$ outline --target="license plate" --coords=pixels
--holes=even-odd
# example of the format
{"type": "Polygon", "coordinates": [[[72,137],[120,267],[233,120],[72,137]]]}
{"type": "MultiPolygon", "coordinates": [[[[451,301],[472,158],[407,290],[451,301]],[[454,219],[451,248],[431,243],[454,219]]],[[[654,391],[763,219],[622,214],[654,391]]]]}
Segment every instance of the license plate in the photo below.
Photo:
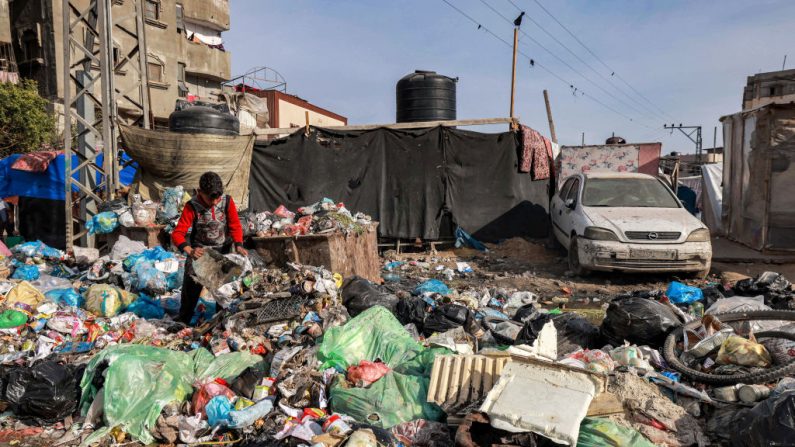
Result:
{"type": "Polygon", "coordinates": [[[630,257],[634,259],[654,259],[671,260],[675,259],[676,255],[675,250],[661,250],[639,249],[630,249],[630,257]]]}

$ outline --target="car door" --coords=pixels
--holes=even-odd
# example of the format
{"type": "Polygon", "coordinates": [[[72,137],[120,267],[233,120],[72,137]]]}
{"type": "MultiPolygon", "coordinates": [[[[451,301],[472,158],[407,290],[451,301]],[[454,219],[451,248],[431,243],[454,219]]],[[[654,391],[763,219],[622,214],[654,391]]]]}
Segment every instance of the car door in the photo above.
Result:
{"type": "Polygon", "coordinates": [[[580,188],[582,183],[579,177],[574,177],[572,183],[566,192],[565,198],[562,199],[561,209],[559,211],[559,230],[564,238],[560,240],[564,246],[568,247],[572,230],[574,227],[574,223],[577,218],[577,210],[581,208],[578,202],[580,188]],[[571,200],[572,206],[570,207],[565,204],[571,200]]]}
{"type": "Polygon", "coordinates": [[[566,198],[576,179],[575,177],[569,177],[564,183],[558,192],[553,198],[551,203],[550,210],[553,232],[560,243],[567,246],[568,244],[568,233],[564,230],[563,220],[568,217],[568,212],[564,218],[564,213],[567,209],[565,205],[566,198]]]}

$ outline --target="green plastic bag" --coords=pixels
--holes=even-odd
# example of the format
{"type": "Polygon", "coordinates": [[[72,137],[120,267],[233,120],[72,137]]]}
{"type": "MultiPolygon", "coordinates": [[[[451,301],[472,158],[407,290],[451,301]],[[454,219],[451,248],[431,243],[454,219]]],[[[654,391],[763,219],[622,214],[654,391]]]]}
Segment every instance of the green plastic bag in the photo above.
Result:
{"type": "Polygon", "coordinates": [[[8,309],[0,313],[0,329],[16,328],[23,325],[27,322],[28,318],[25,313],[10,309],[8,309]]]}
{"type": "Polygon", "coordinates": [[[333,387],[330,393],[330,400],[331,408],[336,412],[351,416],[357,421],[365,423],[382,428],[390,428],[401,423],[417,419],[423,419],[435,421],[441,420],[444,414],[442,410],[435,405],[426,402],[429,380],[425,377],[401,374],[393,371],[387,374],[367,388],[344,388],[340,386],[333,387]]]}
{"type": "Polygon", "coordinates": [[[435,356],[451,352],[443,348],[427,349],[414,340],[390,311],[380,306],[374,306],[360,314],[341,327],[335,327],[328,330],[319,348],[317,356],[322,363],[321,369],[332,367],[345,372],[349,366],[358,364],[362,360],[374,361],[379,359],[389,366],[391,371],[368,388],[348,388],[338,382],[333,385],[330,391],[330,402],[332,410],[352,417],[358,421],[385,429],[414,419],[441,420],[444,415],[439,406],[426,402],[430,371],[435,356]]]}
{"type": "Polygon", "coordinates": [[[389,310],[381,306],[374,306],[363,312],[343,326],[334,327],[329,329],[324,336],[317,354],[318,359],[323,362],[322,369],[333,367],[344,372],[349,366],[357,364],[362,360],[374,361],[379,359],[393,369],[419,355],[424,349],[403,327],[389,310]]]}
{"type": "Polygon", "coordinates": [[[581,424],[578,438],[577,447],[601,447],[605,446],[624,447],[655,447],[655,444],[651,442],[640,433],[632,428],[621,426],[608,419],[602,418],[584,418],[581,424]]]}
{"type": "Polygon", "coordinates": [[[155,441],[150,432],[162,410],[169,402],[186,400],[193,392],[193,384],[196,380],[219,377],[231,381],[245,369],[261,361],[262,357],[243,352],[230,353],[215,357],[206,349],[197,349],[189,353],[142,345],[113,345],[94,356],[88,364],[80,384],[82,389],[81,410],[84,416],[99,391],[92,386],[95,375],[103,372],[97,369],[107,361],[108,366],[104,373],[105,379],[103,389],[105,427],[93,433],[83,444],[88,445],[99,440],[113,428],[118,427],[146,445],[155,441]]]}

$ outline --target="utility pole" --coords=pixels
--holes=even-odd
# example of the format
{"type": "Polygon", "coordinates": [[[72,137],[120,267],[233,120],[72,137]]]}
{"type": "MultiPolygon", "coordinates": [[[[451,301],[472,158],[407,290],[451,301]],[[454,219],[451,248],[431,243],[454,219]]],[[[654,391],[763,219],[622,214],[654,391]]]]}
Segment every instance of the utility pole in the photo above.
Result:
{"type": "Polygon", "coordinates": [[[556,133],[552,116],[551,108],[549,98],[548,91],[545,89],[543,92],[548,120],[549,124],[551,140],[552,142],[557,143],[556,133]]]}
{"type": "MultiPolygon", "coordinates": [[[[518,43],[518,32],[525,12],[522,11],[518,17],[514,20],[513,41],[512,70],[511,90],[510,97],[510,118],[514,118],[515,85],[516,83],[516,67],[518,43]]],[[[511,124],[511,129],[516,129],[517,124],[514,120],[511,124]]]]}
{"type": "Polygon", "coordinates": [[[663,124],[665,129],[677,129],[684,135],[694,143],[696,148],[696,163],[700,164],[702,160],[702,126],[683,126],[681,123],[678,125],[671,124],[669,127],[667,124],[663,124]],[[688,132],[682,129],[690,130],[688,132]],[[696,134],[694,139],[693,134],[696,134]]]}

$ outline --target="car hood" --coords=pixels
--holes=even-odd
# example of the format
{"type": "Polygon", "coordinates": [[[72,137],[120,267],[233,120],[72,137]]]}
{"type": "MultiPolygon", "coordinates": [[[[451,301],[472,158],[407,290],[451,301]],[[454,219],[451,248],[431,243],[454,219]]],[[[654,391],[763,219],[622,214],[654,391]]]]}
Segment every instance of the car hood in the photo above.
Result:
{"type": "Polygon", "coordinates": [[[585,213],[594,226],[605,228],[612,230],[624,240],[623,232],[628,231],[681,232],[684,237],[694,230],[704,227],[702,223],[683,208],[619,207],[585,207],[585,213]]]}

